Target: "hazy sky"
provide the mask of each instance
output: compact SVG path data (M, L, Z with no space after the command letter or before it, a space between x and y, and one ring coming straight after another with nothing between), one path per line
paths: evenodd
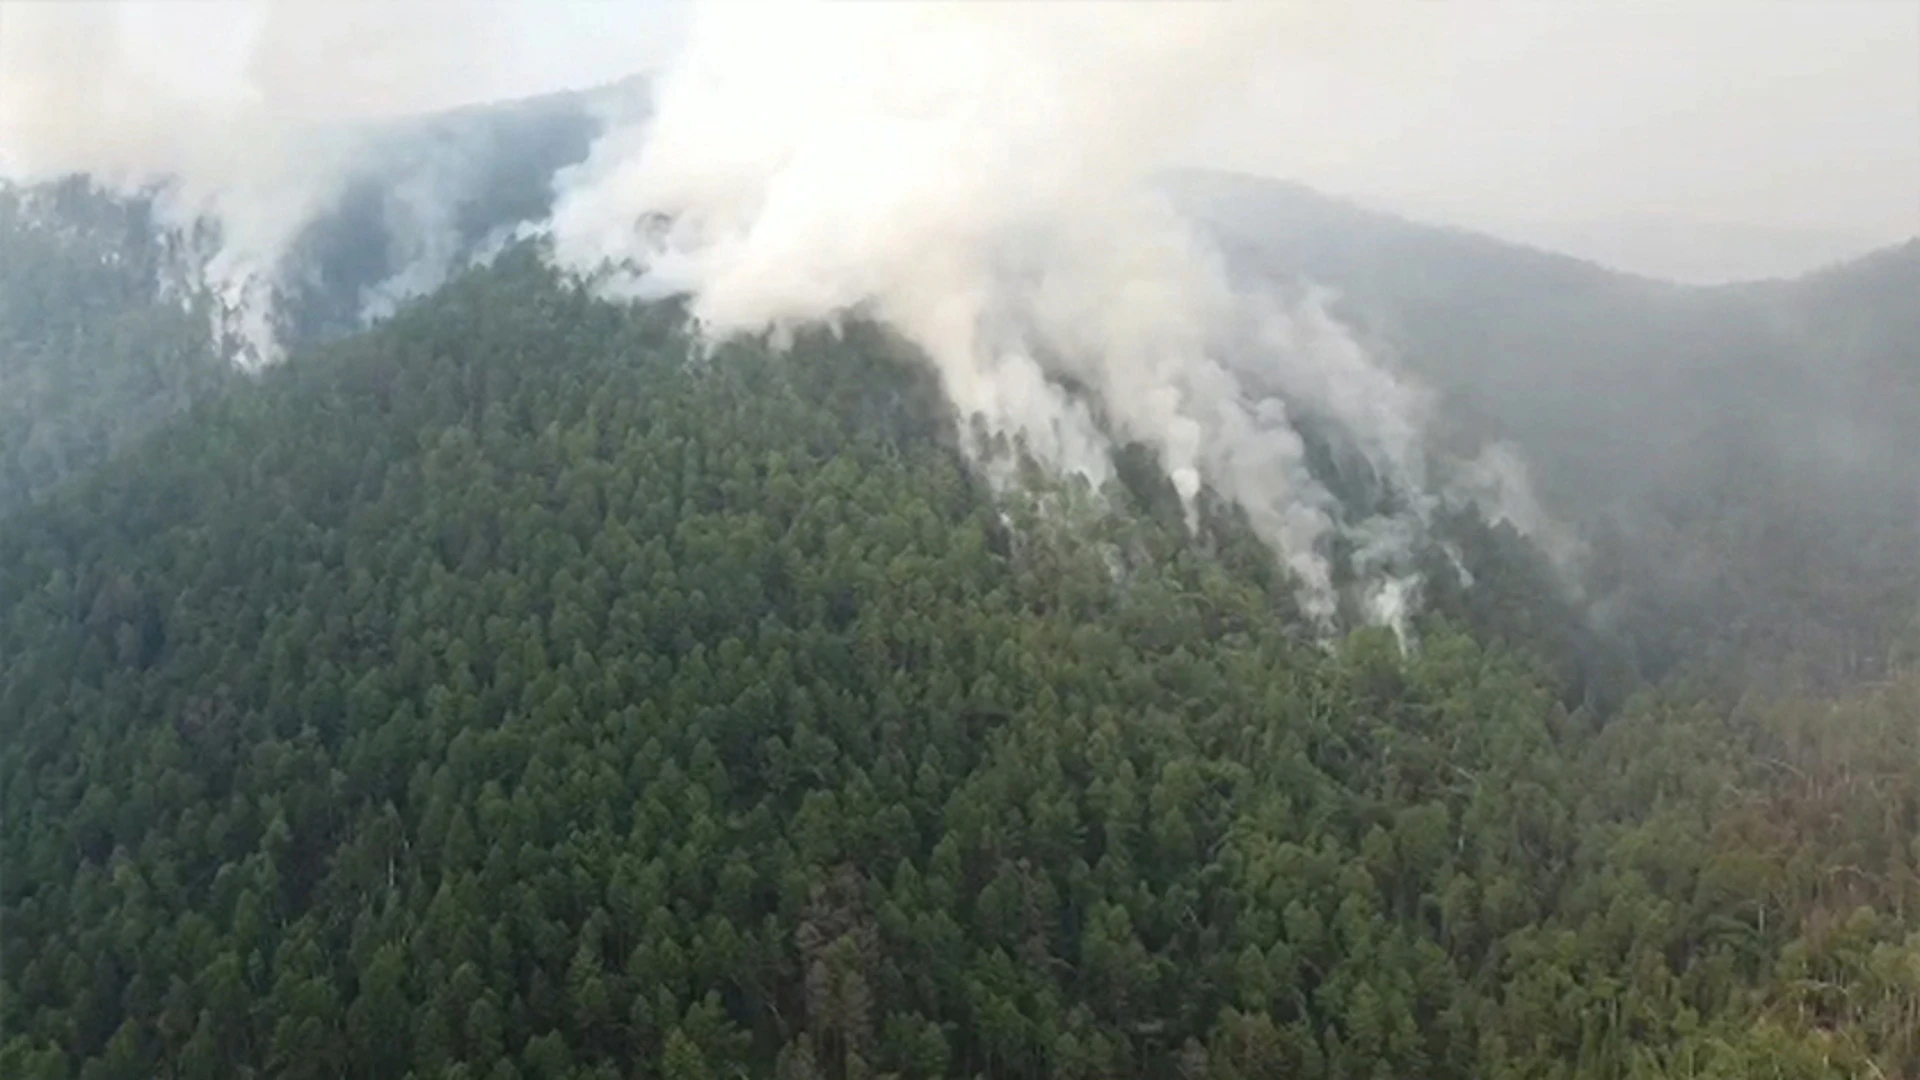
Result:
M1277 66L1210 145L1208 157L1252 171L1283 175L1427 216L1479 225L1525 238L1615 247L1650 264L1676 263L1689 253L1670 249L1688 243L1724 245L1728 271L1738 273L1744 255L1767 263L1832 257L1823 245L1885 243L1920 234L1920 3L1915 0L1524 0L1444 4L1371 4L1356 19L1389 19L1396 10L1420 20L1417 35L1345 38L1319 55ZM1757 229L1778 233L1772 254ZM1705 277L1714 252L1696 252ZM1595 226L1617 226L1611 239Z
M1196 132L1194 161L1287 178L1421 217L1478 227L1656 273L1705 278L1785 272L1920 233L1920 0L1363 0L1316 13L1297 41L1274 42L1274 60L1240 106ZM407 6L412 17L367 15L365 35L346 48L313 47L311 70L299 67L305 38L297 20L284 21L279 94L293 100L306 84L320 97L405 76L386 97L425 107L600 82L671 57L685 19L677 0L443 0ZM176 79L210 89L232 81L246 64L247 8L219 0L156 0L126 24L132 47ZM312 36L355 35L356 19L335 15L316 21Z

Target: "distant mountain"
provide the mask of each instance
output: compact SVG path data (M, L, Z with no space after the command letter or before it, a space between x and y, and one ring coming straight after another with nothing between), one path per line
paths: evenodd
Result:
M1554 509L1605 543L1599 582L1663 637L1700 638L1776 656L1792 653L1834 671L1870 670L1883 660L1885 647L1920 607L1920 338L1920 240L1795 280L1717 287L1690 287L1621 274L1582 260L1373 212L1285 183L1233 175L1187 172L1167 179L1167 191L1216 239L1236 273L1251 278L1309 279L1340 291L1340 309L1371 342L1439 389L1458 417L1519 444Z
M1179 204L1202 223L1242 274L1307 278L1341 291L1344 311L1380 347L1542 457L1550 477L1587 496L1620 482L1655 481L1670 467L1684 467L1699 430L1732 420L1768 419L1765 441L1780 447L1799 442L1814 409L1878 438L1909 414L1888 412L1920 393L1913 360L1919 350L1913 331L1920 240L1794 281L1708 288L1684 286L1621 274L1583 260L1373 212L1282 182L1215 174L1182 174L1168 183ZM1890 452L1914 443L1895 438L1879 445ZM1758 417L1753 410L1786 410L1787 416Z

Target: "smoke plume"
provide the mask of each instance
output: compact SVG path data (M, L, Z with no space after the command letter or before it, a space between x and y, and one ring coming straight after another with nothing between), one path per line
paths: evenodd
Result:
M500 95L519 16L546 12L539 4L275 0L141 5L82 1L9 4L0 13L0 175L27 182L82 172L118 192L155 194L162 220L184 234L215 237L199 271L254 362L278 355L283 305L324 309L332 325L369 320L432 288L487 244L472 203L500 204L502 169L537 173L492 236L526 216L544 217L557 263L619 296L684 294L713 338L849 317L879 319L925 352L966 431L1014 443L1039 463L1104 487L1117 442L1143 443L1157 453L1194 522L1203 487L1233 501L1297 576L1308 611L1330 619L1343 598L1396 628L1419 599L1415 560L1437 506L1471 499L1529 531L1545 528L1517 459L1496 449L1465 465L1434 457L1432 395L1360 346L1315 291L1239 287L1213 249L1152 182L1250 79L1289 48L1312 50L1339 21L1281 4L712 4L695 9L684 45L652 91L653 109L599 117L598 139L532 153L498 133L381 141L397 118ZM228 28L224 67L195 84L155 67L152 39ZM1337 498L1309 463L1323 444L1363 476L1369 499ZM1018 470L984 444L969 447L983 472L1009 483ZM378 278L341 281L342 266L379 266ZM312 301L316 276L351 298ZM647 66L649 41L634 41L633 68ZM377 234L377 258L352 247Z
M1330 617L1338 599L1329 541L1339 532L1354 540L1364 608L1397 625L1418 587L1409 565L1433 505L1426 456L1429 395L1372 359L1326 311L1321 296L1237 293L1217 257L1149 183L1205 118L1299 22L1291 9L1268 5L714 5L696 12L687 49L663 79L651 121L606 134L585 165L565 176L552 228L556 258L616 295L689 294L694 315L715 338L854 314L884 321L924 348L958 414L1018 443L1047 466L1103 484L1116 439L1154 448L1191 513L1203 484L1234 500L1299 578L1309 611ZM1300 415L1334 427L1398 501L1356 521L1309 471Z

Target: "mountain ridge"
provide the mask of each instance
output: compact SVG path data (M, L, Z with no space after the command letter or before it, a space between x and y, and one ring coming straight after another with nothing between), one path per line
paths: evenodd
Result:
M1854 550L1887 550L1886 560L1848 573L1902 581L1866 628L1841 630L1857 601L1829 610L1787 609L1805 625L1836 627L1842 655L1874 651L1904 624L1906 546L1885 541L1920 511L1888 477L1919 461L1902 433L1920 422L1920 389L1902 366L1918 334L1903 306L1920 241L1790 281L1707 287L1658 282L1461 229L1421 224L1277 180L1189 171L1164 178L1170 196L1220 247L1231 273L1254 284L1299 279L1336 289L1336 310L1370 347L1438 391L1451 426L1516 443L1552 511L1605 548L1587 585L1600 613L1652 603L1619 590L1685 598L1680 610L1709 609L1727 585L1699 567L1725 567L1719 505L1761 520L1783 519L1818 564L1851 564ZM643 107L644 82L393 121L337 208L312 224L290 257L279 320L293 346L348 334L490 251L552 206L551 175L586 156L600 107ZM17 350L10 357L38 372L14 383L55 388L18 404L42 447L70 426L80 444L126 446L200 390L156 411L131 397L92 399L60 386L59 362ZM39 476L0 504L46 487L66 470L58 457L23 465L25 449L9 451L14 474ZM1676 621L1670 611L1642 622L1742 625L1763 621L1751 610ZM414 186L451 197L452 215L421 217ZM1782 502L1776 492L1794 486L1822 493L1819 506ZM1648 646L1654 657L1693 651L1670 643ZM1874 519L1871 543L1854 524ZM100 455L72 457L81 469Z

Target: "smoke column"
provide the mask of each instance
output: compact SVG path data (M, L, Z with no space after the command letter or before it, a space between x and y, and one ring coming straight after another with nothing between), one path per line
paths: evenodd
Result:
M1272 5L789 4L708 6L695 12L686 51L664 77L651 121L607 134L584 165L565 176L552 230L557 260L618 296L689 294L695 317L713 338L856 314L892 325L924 349L959 415L1020 441L1041 463L1103 483L1115 438L1154 447L1190 511L1203 484L1234 500L1300 579L1307 609L1326 618L1337 605L1327 540L1342 530L1361 544L1355 566L1369 578L1366 601L1379 619L1398 625L1418 585L1407 566L1431 508L1425 456L1428 395L1373 361L1325 311L1319 298L1237 294L1218 259L1155 192L1149 178L1182 150L1183 139L1300 25L1296 11ZM1295 413L1302 408L1337 426L1385 483L1409 497L1392 518L1353 522L1308 470Z

